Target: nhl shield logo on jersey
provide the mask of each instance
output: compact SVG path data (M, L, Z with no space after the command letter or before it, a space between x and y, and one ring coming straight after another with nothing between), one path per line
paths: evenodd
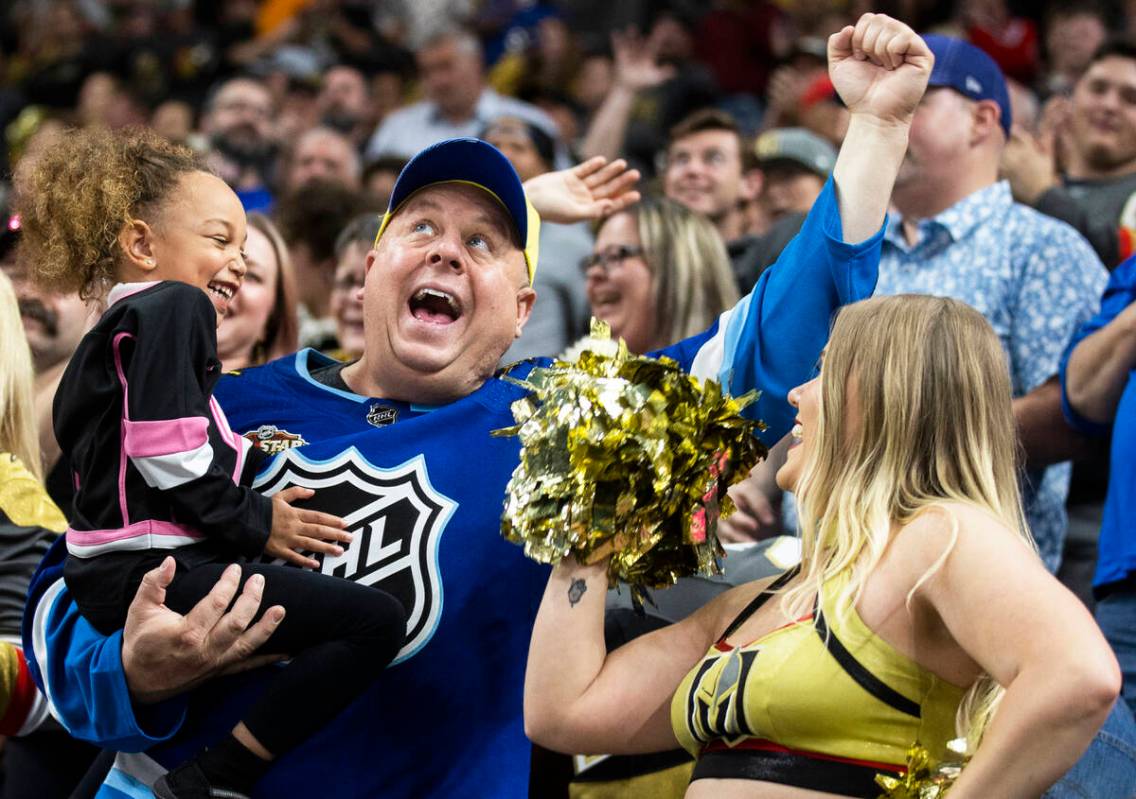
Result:
M255 446L269 454L277 454L293 448L303 446L309 443L300 435L291 433L274 425L264 424L254 430L244 433L243 437L250 441Z
M382 427L394 423L397 419L397 410L392 407L375 403L371 405L367 413L366 418L369 424L378 427Z
M431 484L421 455L389 470L373 466L353 447L326 461L308 460L301 450L289 450L256 480L255 487L267 496L294 485L313 489L316 495L303 505L343 517L354 539L340 556L312 555L321 565L319 571L384 589L402 601L407 613L407 640L394 663L410 658L429 641L439 622L442 606L442 587L438 563L438 541L458 503L437 492Z

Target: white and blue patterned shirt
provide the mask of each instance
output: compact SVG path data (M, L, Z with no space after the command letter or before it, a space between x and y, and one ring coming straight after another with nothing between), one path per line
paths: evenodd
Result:
M997 332L1009 362L1014 397L1024 395L1057 374L1061 355L1076 330L1094 315L1109 275L1091 247L1072 227L1013 201L1008 183L1002 181L975 192L933 218L919 221L916 244L908 246L899 217L891 217L883 245L876 295L909 293L945 296L964 301L981 312ZM1064 509L1072 466L1066 462L1030 475L1024 490L1028 521L1047 567L1055 572L1059 565L1068 521Z

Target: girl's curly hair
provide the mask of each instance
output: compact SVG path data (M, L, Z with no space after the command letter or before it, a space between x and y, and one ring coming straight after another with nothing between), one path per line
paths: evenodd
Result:
M21 220L21 240L18 257L33 280L46 289L68 293L77 291L84 299L101 296L114 283L120 255L119 234L131 220L157 211L184 174L207 170L192 150L172 143L150 130L135 129L117 133L96 129L68 130L58 143L36 157L20 164L15 173L16 208Z

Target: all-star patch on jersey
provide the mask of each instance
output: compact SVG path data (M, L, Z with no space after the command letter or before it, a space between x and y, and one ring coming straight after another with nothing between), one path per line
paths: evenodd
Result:
M295 434L271 424L263 424L253 430L243 433L243 437L267 454L274 455L289 449L309 444L301 435Z

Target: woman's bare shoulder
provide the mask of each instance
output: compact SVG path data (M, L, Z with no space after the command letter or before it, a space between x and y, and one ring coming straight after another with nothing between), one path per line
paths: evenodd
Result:
M996 544L999 551L1008 543L1008 549L1017 550L1015 544L1022 545L1022 553L1028 552L1028 546L1021 536L993 513L979 506L961 501L945 500L928 506L900 528L892 543L893 553L909 563L920 572L957 552L973 552L987 549Z

